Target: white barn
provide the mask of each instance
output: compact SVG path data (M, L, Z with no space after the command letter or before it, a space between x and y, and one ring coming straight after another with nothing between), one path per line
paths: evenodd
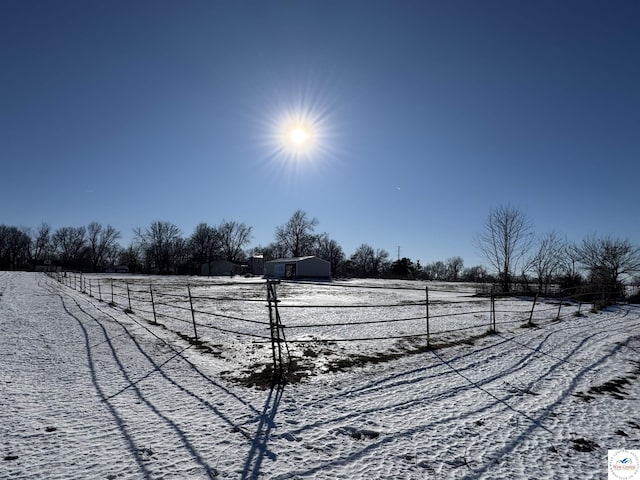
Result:
M265 262L265 277L294 279L299 278L330 278L331 274L331 263L315 256L306 256L304 257L298 257L277 259Z

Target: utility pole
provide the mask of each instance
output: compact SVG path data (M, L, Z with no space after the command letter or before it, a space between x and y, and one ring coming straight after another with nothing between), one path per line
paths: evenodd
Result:
M399 262L400 258L400 248L401 248L398 244L397 249L397 259Z

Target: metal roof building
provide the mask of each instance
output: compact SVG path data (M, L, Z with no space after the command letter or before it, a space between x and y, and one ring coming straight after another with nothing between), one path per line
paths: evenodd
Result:
M265 262L265 276L275 278L285 278L289 279L304 278L330 278L331 274L331 263L315 256L300 257L276 259Z

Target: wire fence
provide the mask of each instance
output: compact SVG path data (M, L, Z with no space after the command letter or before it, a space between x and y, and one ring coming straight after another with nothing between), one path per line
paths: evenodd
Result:
M320 355L379 355L401 351L409 344L432 348L470 341L503 328L532 327L544 321L558 321L597 307L599 300L607 294L603 291L567 291L547 298L539 294L529 297L499 294L494 291L479 295L475 284L452 284L433 287L415 282L312 282L244 279L213 282L192 277L113 277L65 272L48 272L49 276L66 286L155 325L161 326L209 352L246 364L250 358L258 366L269 356L275 381L284 381L293 358L313 357L318 364Z

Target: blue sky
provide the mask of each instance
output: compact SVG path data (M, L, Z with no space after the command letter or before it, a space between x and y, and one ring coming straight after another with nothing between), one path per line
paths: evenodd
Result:
M229 1L1 1L0 8L0 224L36 227L44 220L54 227L86 225L93 220L119 228L127 245L134 227L145 227L155 220L172 221L188 236L200 221L215 225L225 218L253 226L253 246L273 241L275 227L284 224L297 208L320 220L317 231L330 233L350 256L359 244L366 243L425 263L460 255L468 266L483 262L472 241L492 208L507 203L522 209L541 235L553 230L577 242L589 234L610 235L640 243L638 195L640 136L640 3L636 1L276 1L233 2ZM309 125L314 147L295 157L280 140L288 120L301 118Z

